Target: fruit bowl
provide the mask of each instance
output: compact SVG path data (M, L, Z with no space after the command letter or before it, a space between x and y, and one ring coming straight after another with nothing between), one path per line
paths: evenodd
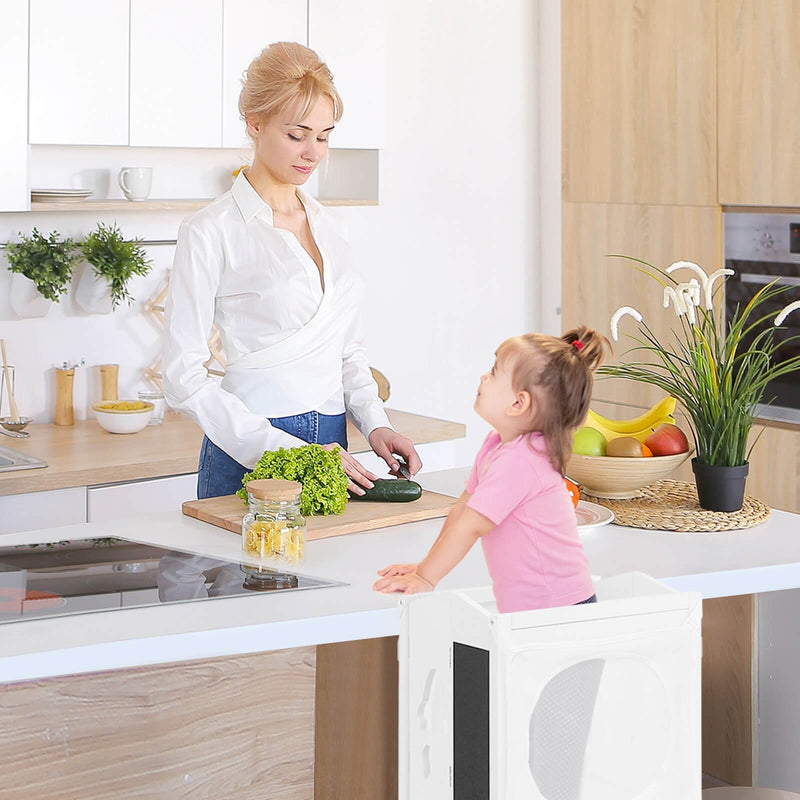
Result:
M666 477L689 458L692 450L673 455L646 457L623 457L571 455L567 465L566 473L569 478L579 484L584 493L603 498L624 499L640 496L641 488Z
M152 416L154 408L153 402L120 400L96 402L92 405L97 421L103 429L111 433L120 434L128 434L138 432L147 426Z

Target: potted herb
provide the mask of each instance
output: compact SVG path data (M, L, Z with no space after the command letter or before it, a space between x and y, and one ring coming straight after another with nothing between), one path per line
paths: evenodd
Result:
M677 326L660 342L637 310L629 306L620 307L610 319L613 340L619 340L618 327L623 316L631 316L638 324L638 334L630 337L636 344L625 355L635 355L635 360L599 368L598 374L624 378L653 385L676 397L684 407L695 443L693 465L701 508L719 511L736 511L742 506L749 454L755 442L748 444L757 404L772 401L764 394L770 381L800 368L800 354L778 362L773 358L779 348L800 336L780 337L775 334L788 314L800 307L800 300L790 303L775 313L785 301L784 294L791 288L773 283L762 286L744 306L738 304L727 326L721 319L720 311L714 307L714 298L734 270L720 269L709 275L693 262L676 262L664 270L637 259L630 259L638 264L638 268L662 286L664 309L671 308L677 317ZM729 495L724 488L706 487L704 478L722 475L722 486L733 490ZM693 274L687 282L680 282L672 275L677 272Z
M20 241L16 243L11 242L6 245L8 264L12 277L9 299L12 308L18 315L26 317L40 317L45 315L53 302L57 302L66 291L72 276L74 266L79 257L75 243L69 238L60 240L55 230L46 237L34 227L29 237L20 232Z
M110 226L99 223L81 244L81 252L91 268L85 269L77 286L75 300L88 313L108 313L125 300L130 305L133 301L128 288L128 282L135 275L144 276L151 270L151 263L146 257L139 240L126 240L116 225Z

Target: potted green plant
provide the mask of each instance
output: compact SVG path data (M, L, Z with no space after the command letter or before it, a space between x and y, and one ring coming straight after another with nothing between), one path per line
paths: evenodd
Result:
M800 337L779 337L775 335L788 314L800 307L800 301L788 303L776 315L774 308L783 301L782 295L791 288L773 282L762 286L744 306L737 306L729 322L725 324L714 300L733 270L719 269L709 275L697 264L683 261L675 263L663 270L639 259L629 259L643 272L661 284L664 309L671 308L678 321L671 333L659 340L637 310L629 306L620 307L611 318L611 334L615 341L619 339L618 327L622 317L631 316L638 324L638 334L629 336L636 344L623 355L636 359L601 367L597 374L624 378L653 385L676 397L685 409L695 446L695 456L692 461L701 508L719 511L735 511L742 507L749 454L756 441L748 442L757 404L772 401L764 394L770 381L800 368L800 354L778 362L774 357L779 347ZM680 282L672 273L693 273L688 281ZM722 484L713 483L719 477Z
M130 305L133 300L128 288L128 282L134 275L144 276L151 270L151 263L147 258L139 240L126 240L116 225L107 226L100 222L81 244L81 251L89 266L83 273L76 288L75 300L88 313L108 313L125 300Z
M34 227L29 237L20 232L20 242L9 242L6 246L8 265L12 278L9 299L12 308L18 315L26 317L40 317L45 315L53 302L57 302L66 291L72 276L74 266L79 257L74 241L69 238L61 240L57 232L53 231L46 237Z

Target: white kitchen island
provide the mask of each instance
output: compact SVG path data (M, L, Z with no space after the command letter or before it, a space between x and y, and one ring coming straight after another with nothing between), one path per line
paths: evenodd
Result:
M0 672L6 716L32 702L51 706L56 715L67 685L78 685L89 715L94 704L105 713L115 706L106 696L100 701L93 688L108 684L112 693L140 678L158 681L166 674L173 687L172 704L183 696L181 681L187 676L184 703L202 708L215 689L193 687L197 669L231 675L242 664L248 677L231 678L246 697L246 680L260 687L241 707L254 732L272 716L265 709L283 698L294 699L307 732L291 747L298 755L295 777L278 791L280 766L259 764L261 779L271 781L276 797L375 797L362 771L356 782L365 794L337 794L351 790L343 751L364 746L363 739L349 747L346 738L356 729L391 759L393 743L379 734L392 707L393 647L398 628L397 597L376 594L371 588L377 569L389 563L419 560L438 534L442 521L437 519L309 542L301 573L344 582L348 585L270 595L253 595L53 617L0 625ZM750 529L712 534L693 534L638 530L612 525L587 529L581 534L593 574L601 578L633 570L645 572L675 588L700 592L706 599L800 587L800 519L794 514L774 510L766 523ZM172 512L125 518L112 523L90 523L4 536L3 545L111 536L202 554L233 562L239 561L240 536ZM222 796L203 793L219 778L206 764L187 768L184 784L147 782L155 767L145 759L135 781L153 795L169 786L173 796ZM475 548L441 584L441 589L483 586L489 582L480 548ZM450 470L421 477L426 488L456 495L462 490L467 470ZM359 697L368 708L380 699L387 705L369 722L362 707L348 724L341 708ZM47 715L40 710L28 737L56 736L60 724L55 718L45 734ZM129 753L149 748L135 736L118 745ZM223 702L202 741L211 740L227 705ZM382 766L378 781L387 786L393 781L391 766ZM59 741L61 770L70 756L65 741ZM305 688L295 696L289 686L302 674ZM237 752L236 771L246 767L246 749ZM254 786L252 796L237 784L236 797L262 797ZM248 658L279 660L280 665L260 661L254 671ZM353 648L347 665L337 665L347 648ZM107 797L122 797L119 786L112 786ZM327 754L320 751L320 737L331 744ZM354 765L363 761L364 752L354 754ZM237 686L228 686L231 704ZM165 753L173 746L165 733ZM333 698L335 707L319 709ZM316 764L318 786L312 793ZM320 772L329 783L321 789ZM314 753L314 724L318 742Z

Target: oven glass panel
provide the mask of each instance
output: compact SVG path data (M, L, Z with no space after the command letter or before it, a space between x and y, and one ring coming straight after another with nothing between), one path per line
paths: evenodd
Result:
M767 317L744 341L750 345L757 333L767 328L772 329L776 338L782 343L776 353L776 361L781 362L800 354L800 312L791 313L780 328L774 328L773 320L785 305L800 299L800 263L783 263L729 259L725 266L735 271L735 275L729 277L725 285L726 321L729 323L738 305L743 308L760 288L777 279L781 285L787 285L787 291L773 301L763 303L761 307ZM771 403L776 406L800 409L800 376L795 372L770 382L764 394L763 403Z

